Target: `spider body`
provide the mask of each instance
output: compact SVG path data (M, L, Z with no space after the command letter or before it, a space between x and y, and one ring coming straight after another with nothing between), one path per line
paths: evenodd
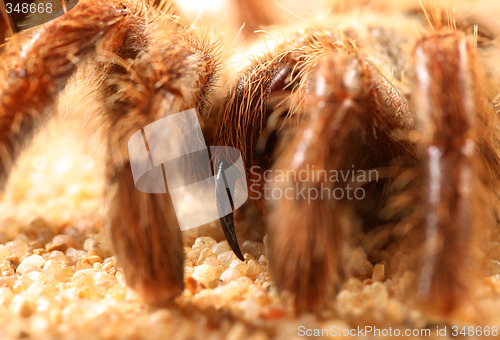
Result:
M476 42L473 30L461 32L453 21L445 22L436 8L433 31L422 17L411 11L390 15L374 11L346 12L325 21L283 31L284 40L259 57L246 57L252 62L239 70L236 82L228 81L227 95L220 99L213 91L222 61L214 46L203 42L175 18L139 1L83 1L66 15L33 31L10 40L2 53L3 66L0 72L0 179L3 184L23 146L50 115L50 106L80 63L93 59L98 73L97 97L104 109L102 115L107 140L106 191L112 202L108 211L109 229L115 252L129 284L150 304L163 305L183 291L181 233L169 195L145 194L135 188L126 146L131 135L146 125L167 115L195 107L204 119L206 133L216 144L234 146L241 150L252 182L251 166L259 165L259 171L312 173L319 170L322 175L303 180L291 177L281 179L271 176L271 187L296 197L262 200L258 190L251 197L265 206L271 272L280 290L291 294L297 312L331 309L337 290L350 273L346 264L352 243L359 242L371 251L395 242L410 251L416 278L410 293L421 305L446 316L459 310L472 288L477 250L484 235L494 235L498 227L500 170L500 124L494 101L500 90L500 71L488 66L488 56L500 50L492 40ZM336 199L304 199L295 194L304 189L335 190L348 185L364 189L367 194L362 200ZM379 181L357 179L333 182L323 175L328 172L353 170L378 170L382 175ZM360 231L367 237L352 241L351 234ZM374 235L382 235L383 242L370 241ZM232 218L223 221L226 229L232 226ZM212 130L212 118L217 118L217 127Z

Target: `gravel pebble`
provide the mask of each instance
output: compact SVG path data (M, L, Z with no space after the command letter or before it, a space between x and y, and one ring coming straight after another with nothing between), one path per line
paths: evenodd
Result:
M22 274L26 272L29 269L33 267L38 268L42 268L46 262L46 261L42 256L38 255L32 255L28 257L27 257L21 262L17 268L17 273Z
M54 237L51 242L47 243L45 249L50 252L56 250L64 252L69 248L75 248L76 244L71 236L62 234L59 234Z

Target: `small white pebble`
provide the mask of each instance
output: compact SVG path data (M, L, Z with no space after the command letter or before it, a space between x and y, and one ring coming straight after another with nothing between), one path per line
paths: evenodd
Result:
M106 249L105 250L104 246L97 241L93 239L90 238L84 241L84 250L90 255L96 255L102 257L100 258L105 258L109 256L110 256L110 252Z
M229 284L222 285L214 289L215 295L219 296L228 301L233 300L237 300L235 299L241 300L243 296L247 293L251 285L251 280L250 282L240 279L227 283ZM237 271L234 272L238 273Z
M49 251L49 252L58 250L60 251L64 251L71 247L75 247L76 245L75 241L74 240L71 236L63 234L59 234L54 237L51 242L49 242L46 246L47 251Z
M66 264L70 261L62 251L55 250L53 251L49 252L51 253L44 254L44 258L48 260L51 260L57 262L57 263Z
M227 269L227 270L223 272L220 278L223 282L229 282L237 279L241 277L242 277L242 275L238 270L234 269Z
M56 268L60 266L61 265L53 260L47 260L44 265L42 269L42 271L46 272L52 270L52 268L56 267Z
M229 266L233 260L238 260L236 256L233 252L234 251L227 251L222 253L221 253L218 255L217 256L218 259L225 268L229 267Z
M17 269L17 273L22 274L29 268L34 267L38 268L42 268L45 264L46 262L41 255L31 255L23 260L19 265Z
M201 253L201 249L199 248L195 249L192 249L186 253L186 260L190 261L193 263L197 264L197 260L199 259Z
M246 264L238 260L233 260L230 265L229 268L230 269L238 270L242 275L243 276L245 276L247 273L247 268Z
M211 250L210 248L204 248L200 253L200 255L197 261L198 264L202 264L208 257L210 257L214 255Z
M263 268L262 267L257 261L253 260L249 260L247 266L247 275L250 277L254 278L263 271Z
M220 242L212 246L212 250L215 255L218 255L231 250L227 242L225 241L222 242Z
M73 276L72 280L76 280L80 278L92 278L93 281L93 277L98 273L99 273L98 271L92 268L89 269L82 269L75 272Z
M72 248L68 248L65 254L66 256L69 260L70 261L75 263L81 261L84 255L85 256L87 253L83 250L79 250Z
M26 270L24 274L28 276L30 280L35 281L40 277L41 273L38 269L36 266L37 270L35 271L30 271L29 274Z
M210 265L206 264L203 264L196 267L193 273L193 278L201 283L206 287L208 287L210 283L216 279L217 279L217 266Z
M257 257L261 256L264 252L264 247L263 243L255 242L247 240L242 243L241 248L243 252L248 253L249 253L254 256Z
M214 256L209 256L211 257L207 257L203 263L204 264L215 266L216 266L220 265L220 261Z
M202 249L209 248L213 247L216 243L216 241L212 238L207 236L205 237L198 237L195 241L193 247L192 245L192 249L198 249L198 248Z

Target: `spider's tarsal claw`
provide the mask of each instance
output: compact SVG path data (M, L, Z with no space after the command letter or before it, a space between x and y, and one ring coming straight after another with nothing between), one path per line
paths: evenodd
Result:
M241 261L245 261L243 255L239 247L235 231L234 224L234 220L233 213L231 213L219 219L225 236L228 243L235 254Z
M216 188L217 208L220 216L225 215L219 219L225 236L228 243L235 254L241 261L245 261L237 241L234 224L234 204L230 189L228 188L228 184L224 174L224 169L227 168L227 160L221 160L215 164L217 164L215 180L216 178ZM230 207L223 207L224 203L229 200ZM228 214L221 213L229 210L233 210Z

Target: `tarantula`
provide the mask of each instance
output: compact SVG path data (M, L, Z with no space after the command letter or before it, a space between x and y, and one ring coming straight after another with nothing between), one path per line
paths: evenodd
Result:
M148 304L162 305L183 290L183 259L180 229L169 194L146 194L135 189L127 147L130 136L146 125L168 115L194 107L205 120L205 134L214 144L234 146L242 151L250 182L260 184L259 189L249 192L266 216L270 270L279 289L291 293L297 312L328 309L347 272L346 264L353 231L362 230L368 235L390 235L384 242L394 241L416 251L414 295L418 301L445 316L458 310L472 287L478 244L498 227L500 171L500 123L494 100L500 92L500 74L488 58L499 53L494 31L466 20L456 20L447 7L421 11L415 6L400 12L363 9L336 15L286 30L262 56L247 57L251 64L239 68L236 82L228 81L228 93L220 99L213 90L223 59L216 44L206 43L176 17L165 12L165 3L124 0L105 1L83 0L65 16L9 40L1 54L0 87L0 181L4 184L22 148L51 114L50 106L80 64L93 60L107 139L107 194L113 198L108 213L110 234L118 261L123 268L128 283ZM367 196L357 201L344 197L329 199L305 199L299 195L300 190L340 190L347 185L363 189ZM382 175L376 181L355 177L332 182L327 175L333 170L343 172L353 170L378 170ZM269 171L272 189L290 193L293 198L261 199L266 183L262 183L263 174ZM233 250L240 256L231 215L220 219ZM252 27L273 22L254 14L265 9L259 6L241 16L255 18ZM296 176L277 177L295 172L310 175L305 181ZM218 119L213 129L212 118Z

